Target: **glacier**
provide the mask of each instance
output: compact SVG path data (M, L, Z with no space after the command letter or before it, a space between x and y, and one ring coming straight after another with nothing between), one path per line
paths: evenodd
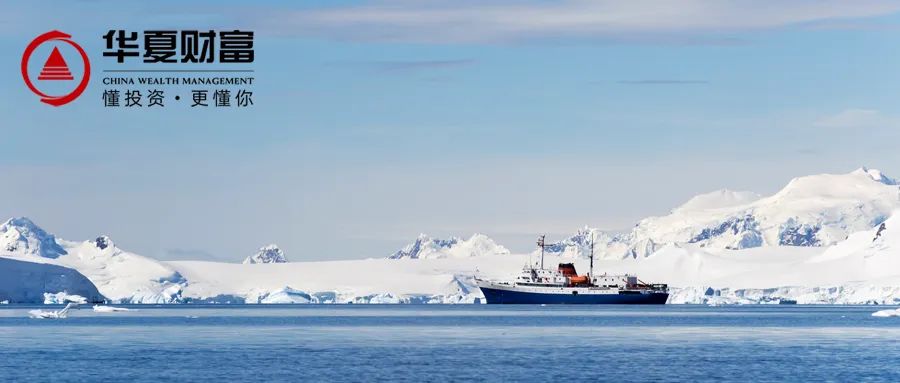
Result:
M9 303L45 303L48 299L55 303L65 303L67 297L74 299L95 302L102 302L105 298L90 280L74 269L50 264L37 263L0 257L0 300Z
M547 263L574 262L580 271L586 270L592 237L595 243L595 272L636 274L645 281L667 283L673 288L669 303L720 304L774 303L783 300L814 304L900 304L900 187L895 180L874 169L862 168L846 174L824 174L796 178L771 197L725 189L696 196L665 215L645 218L627 233L612 233L585 226L569 237L546 245ZM25 217L9 219L0 228L0 301L60 303L79 295L89 302L166 304L171 303L301 304L320 303L407 304L468 304L484 302L473 277L507 278L535 260L534 253L514 254L484 234L440 239L423 234L388 257L338 261L290 262L276 245L267 245L240 263L196 261L159 261L120 249L109 237L102 235L88 241L67 241L54 236Z
M158 304L179 302L180 294L186 282L175 270L161 262L119 249L109 237L102 235L94 239L80 242L65 241L43 230L27 218L13 218L0 225L0 232L7 234L0 237L0 257L13 260L64 267L75 270L93 284L103 297L115 303L153 303ZM12 236L8 233L19 233Z
M257 303L264 304L285 304L308 303L314 302L312 296L302 291L291 288L286 286L286 287L271 292L267 292L261 295L256 299Z

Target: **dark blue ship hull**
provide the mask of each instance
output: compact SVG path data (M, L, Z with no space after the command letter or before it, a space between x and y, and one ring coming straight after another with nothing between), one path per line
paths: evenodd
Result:
M643 293L639 292L621 292L617 294L563 294L535 293L505 290L485 287L480 288L488 304L665 304L668 298L668 293L662 292Z

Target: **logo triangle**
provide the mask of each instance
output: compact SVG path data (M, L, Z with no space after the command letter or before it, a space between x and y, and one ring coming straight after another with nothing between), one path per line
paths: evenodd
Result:
M73 77L65 60L57 47L55 47L46 61L38 77L38 80L73 80Z

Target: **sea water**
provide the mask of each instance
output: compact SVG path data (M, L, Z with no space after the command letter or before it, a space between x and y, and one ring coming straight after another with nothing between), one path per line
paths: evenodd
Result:
M900 318L872 318L871 313L885 307L795 306L517 306L460 305L456 306L408 305L173 306L128 306L138 311L97 314L87 307L71 312L67 320L28 319L29 306L0 306L0 381L135 381L399 381L422 382L471 381L768 381L900 381Z

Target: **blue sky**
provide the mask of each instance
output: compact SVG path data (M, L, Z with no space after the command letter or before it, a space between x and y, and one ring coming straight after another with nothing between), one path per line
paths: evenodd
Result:
M528 251L540 232L558 238L584 225L621 231L647 215L663 213L695 194L723 188L772 193L796 175L849 171L863 165L900 175L900 154L895 150L899 129L900 2L774 1L666 2L662 1L468 2L434 1L356 2L212 2L143 4L99 1L61 2L2 2L0 17L0 47L6 53L0 64L0 142L4 143L0 158L0 216L27 216L65 239L82 239L108 233L120 247L157 258L238 260L268 242L278 243L292 260L339 259L385 256L423 232L438 236L486 233L514 251ZM250 29L256 32L254 107L246 110L111 110L102 108L99 68L121 68L102 56L102 33L112 29ZM54 28L70 33L89 53L95 69L91 85L80 99L59 109L42 105L26 88L19 74L21 53L32 38Z

